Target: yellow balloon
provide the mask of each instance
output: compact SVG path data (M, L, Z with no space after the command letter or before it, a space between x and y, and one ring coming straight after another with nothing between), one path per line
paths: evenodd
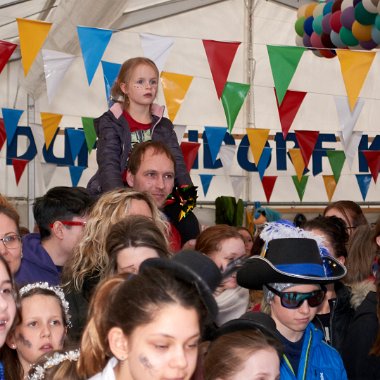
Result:
M359 22L355 20L352 25L352 33L354 37L360 41L367 41L371 40L371 35L372 25L363 25L359 23Z
M311 16L313 16L313 12L315 8L316 8L318 4L316 3L311 3L310 5L309 3L305 11L305 18L307 18Z

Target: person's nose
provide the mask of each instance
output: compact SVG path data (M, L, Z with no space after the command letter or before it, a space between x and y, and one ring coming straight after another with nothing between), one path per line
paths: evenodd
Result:
M165 182L163 177L161 176L157 176L156 183L157 188L162 189L166 188L165 187Z
M42 327L41 332L41 336L44 337L50 337L51 333L51 329L49 324L44 324Z
M181 369L186 368L188 364L186 354L183 348L184 347L179 347L173 354L172 363L172 367Z
M4 256L7 252L7 248L2 240L0 242L0 255Z
M304 300L300 306L299 309L300 312L304 314L309 314L310 310L310 307L307 300Z

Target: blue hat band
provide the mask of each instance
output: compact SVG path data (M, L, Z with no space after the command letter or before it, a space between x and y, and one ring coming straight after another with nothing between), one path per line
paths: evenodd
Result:
M274 267L283 272L296 275L310 276L321 277L325 277L325 274L323 266L319 264L313 264L309 263L307 264L287 264L277 265Z

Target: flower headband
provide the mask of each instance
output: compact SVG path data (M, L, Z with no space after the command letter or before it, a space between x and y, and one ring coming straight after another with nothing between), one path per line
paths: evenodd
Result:
M55 293L56 296L60 299L63 309L64 309L65 319L68 327L71 327L71 316L69 313L69 304L65 297L64 293L61 287L57 286L51 286L46 282L36 282L22 287L19 291L20 297L22 297L34 289L44 289L49 290Z
M56 352L42 365L33 366L33 374L28 376L28 380L39 380L44 379L46 370L62 363L62 362L67 360L72 361L77 361L80 355L80 350L72 350L62 353Z

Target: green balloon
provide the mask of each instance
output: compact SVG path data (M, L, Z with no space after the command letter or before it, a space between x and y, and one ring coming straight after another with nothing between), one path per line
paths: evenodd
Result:
M375 25L378 30L380 30L380 14L378 14L375 19Z
M295 24L295 30L297 34L301 37L303 37L304 33L304 27L305 17L301 16L303 17L298 18Z
M354 14L355 12L355 18L360 24L365 25L370 25L374 24L376 18L376 14L368 12L364 7L362 2L360 1L355 7Z
M322 23L323 15L317 15L319 16L315 17L312 24L314 32L319 35L321 35L323 31L322 27Z
M343 27L340 29L339 36L343 43L347 45L348 46L354 46L358 45L359 41L353 36L352 31L344 27Z

